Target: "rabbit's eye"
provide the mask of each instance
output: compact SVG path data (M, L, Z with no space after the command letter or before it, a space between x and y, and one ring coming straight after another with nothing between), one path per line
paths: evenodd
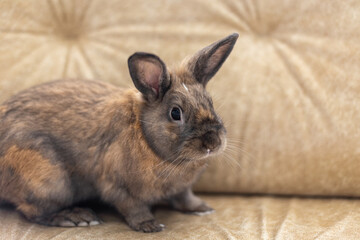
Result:
M170 114L172 119L175 121L180 121L181 119L181 109L177 107L173 107L171 110Z

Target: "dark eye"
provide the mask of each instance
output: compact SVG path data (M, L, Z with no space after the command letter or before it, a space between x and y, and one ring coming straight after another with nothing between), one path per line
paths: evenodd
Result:
M181 109L177 107L173 107L171 110L170 114L172 119L175 121L180 121L181 119Z

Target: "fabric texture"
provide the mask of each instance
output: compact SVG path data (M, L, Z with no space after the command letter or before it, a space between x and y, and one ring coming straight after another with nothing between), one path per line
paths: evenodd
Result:
M215 193L261 193L342 196L360 196L360 146L360 110L360 43L360 2L356 0L315 1L311 0L252 0L160 0L154 1L134 0L130 1L118 0L99 1L93 0L1 0L0 5L0 102L25 88L55 79L66 78L94 79L110 82L121 87L133 87L127 68L127 58L137 50L158 54L170 67L209 44L236 31L241 35L232 53L219 72L209 84L208 89L214 97L215 107L227 125L229 145L224 154L214 159L195 187L198 191ZM13 210L0 207L0 240L25 239L253 239L360 239L360 201L356 199L253 197L221 195L207 196L203 198L217 210L214 214L202 217L187 215L167 210L156 210L156 217L167 226L164 232L147 235L131 231L119 216L110 210L98 212L106 224L87 228L50 228L29 223Z
M197 216L184 214L168 210L158 210L154 212L158 221L166 225L165 231L152 234L139 233L132 231L112 209L97 211L99 215L106 223L92 227L65 228L47 227L27 222L17 213L8 209L0 208L0 240L9 240L31 239L46 240L52 239L56 240L79 239L89 240L94 239L103 239L107 240L116 239L182 239L204 240L213 239L242 239L247 240L258 239L311 240L315 239L320 240L340 239L355 240L360 238L360 201L356 200L332 199L315 199L258 197L220 196L202 196L206 201L216 209L215 213L204 216Z

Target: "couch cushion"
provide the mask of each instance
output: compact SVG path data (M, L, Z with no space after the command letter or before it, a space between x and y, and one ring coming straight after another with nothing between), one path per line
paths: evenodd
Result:
M132 86L126 65L127 57L135 51L147 51L156 53L169 63L175 63L208 44L233 32L239 32L240 36L232 54L209 86L209 90L215 97L215 104L227 125L230 145L225 155L214 160L198 184L196 189L204 191L233 192L259 192L293 194L346 195L360 195L359 127L360 117L359 105L360 75L360 30L359 26L360 2L356 0L315 1L311 0L241 1L236 0L214 1L196 0L174 1L170 0L148 1L139 0L125 1L51 0L47 1L29 0L1 0L0 5L0 102L22 89L53 79L64 78L88 78L111 82L123 87Z
M12 240L23 239L55 239L59 240L74 239L202 239L283 239L320 239L360 239L360 200L332 199L282 198L266 197L214 196L202 196L216 210L214 214L203 216L196 216L183 214L168 210L157 210L155 214L157 219L167 227L163 232L151 234L138 233L133 231L111 210L101 210L97 211L105 223L99 226L79 228L61 228L41 226L27 222L17 213L8 209L0 208L0 239Z

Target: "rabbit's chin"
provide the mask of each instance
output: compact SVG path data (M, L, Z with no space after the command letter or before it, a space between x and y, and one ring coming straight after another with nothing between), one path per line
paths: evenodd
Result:
M221 147L220 149L213 151L212 151L209 149L207 149L205 153L201 154L203 155L198 158L199 160L201 159L205 159L207 158L216 156L220 154L224 151L225 147Z

